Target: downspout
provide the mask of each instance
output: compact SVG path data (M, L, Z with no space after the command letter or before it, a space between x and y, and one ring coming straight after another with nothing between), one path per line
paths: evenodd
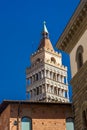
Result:
M22 102L19 102L18 106L17 119L17 130L19 130L19 123L20 111L20 103Z

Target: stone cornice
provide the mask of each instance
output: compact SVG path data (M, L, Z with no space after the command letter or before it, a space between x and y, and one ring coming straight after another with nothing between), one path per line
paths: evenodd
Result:
M61 50L66 51L64 52L70 53L73 48L83 33L87 28L87 0L82 1L84 0L82 0L79 5L77 9L72 17L69 22L61 36L58 41L56 45L56 47L60 49Z
M82 79L84 83L87 83L87 60L84 64L76 74L72 79L71 82L72 85L74 86L78 85L79 82L79 85L81 80L82 82ZM78 79L78 77L79 77L79 78ZM83 79L84 77L84 80Z

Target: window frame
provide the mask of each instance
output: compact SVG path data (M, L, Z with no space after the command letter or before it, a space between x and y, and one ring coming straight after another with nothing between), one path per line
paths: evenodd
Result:
M74 130L74 118L72 117L67 117L66 120L66 130L67 130L67 124L68 122L72 122L73 124L73 130Z
M29 120L30 126L30 130L32 130L32 119L31 118L27 116L23 116L21 119L21 130L22 130L22 120L25 118L29 119L30 121Z
M84 53L83 46L81 45L79 45L76 52L76 56L77 68L78 70L82 67L83 63L83 51Z

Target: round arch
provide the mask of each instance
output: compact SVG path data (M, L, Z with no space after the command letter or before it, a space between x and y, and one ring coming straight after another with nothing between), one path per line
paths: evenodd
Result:
M83 64L83 51L84 53L83 46L81 44L77 49L76 54L76 59L78 71L82 66Z
M51 62L56 63L56 59L53 57L51 57Z
M30 117L26 116L24 116L23 118L22 116L21 123L21 130L32 130L32 119Z

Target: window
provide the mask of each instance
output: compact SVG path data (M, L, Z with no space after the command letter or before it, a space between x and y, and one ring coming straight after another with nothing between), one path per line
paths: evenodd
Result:
M83 64L83 47L81 45L77 48L76 55L76 59L78 71L82 66Z
M42 94L42 86L40 86L39 89L39 94Z
M53 73L53 80L56 80L56 75L57 74Z
M87 110L84 110L82 113L83 126L84 130L87 130L87 120L86 116Z
M37 95L39 95L39 87L37 87Z
M48 79L49 75L48 70L46 70L46 76Z
M56 61L54 57L51 57L51 62L56 63Z
M51 84L50 88L51 86L51 93L55 93L53 91L53 86Z
M39 58L35 61L39 63L40 62L40 58Z
M57 87L54 87L54 94L57 95Z
M70 117L66 119L66 130L74 130L74 122L72 117Z
M31 118L25 117L23 117L21 121L22 125L21 124L22 130L31 130Z
M38 79L38 74L36 74L36 82Z
M39 72L39 79L41 79L41 72Z
M36 89L34 89L34 96L36 96Z

